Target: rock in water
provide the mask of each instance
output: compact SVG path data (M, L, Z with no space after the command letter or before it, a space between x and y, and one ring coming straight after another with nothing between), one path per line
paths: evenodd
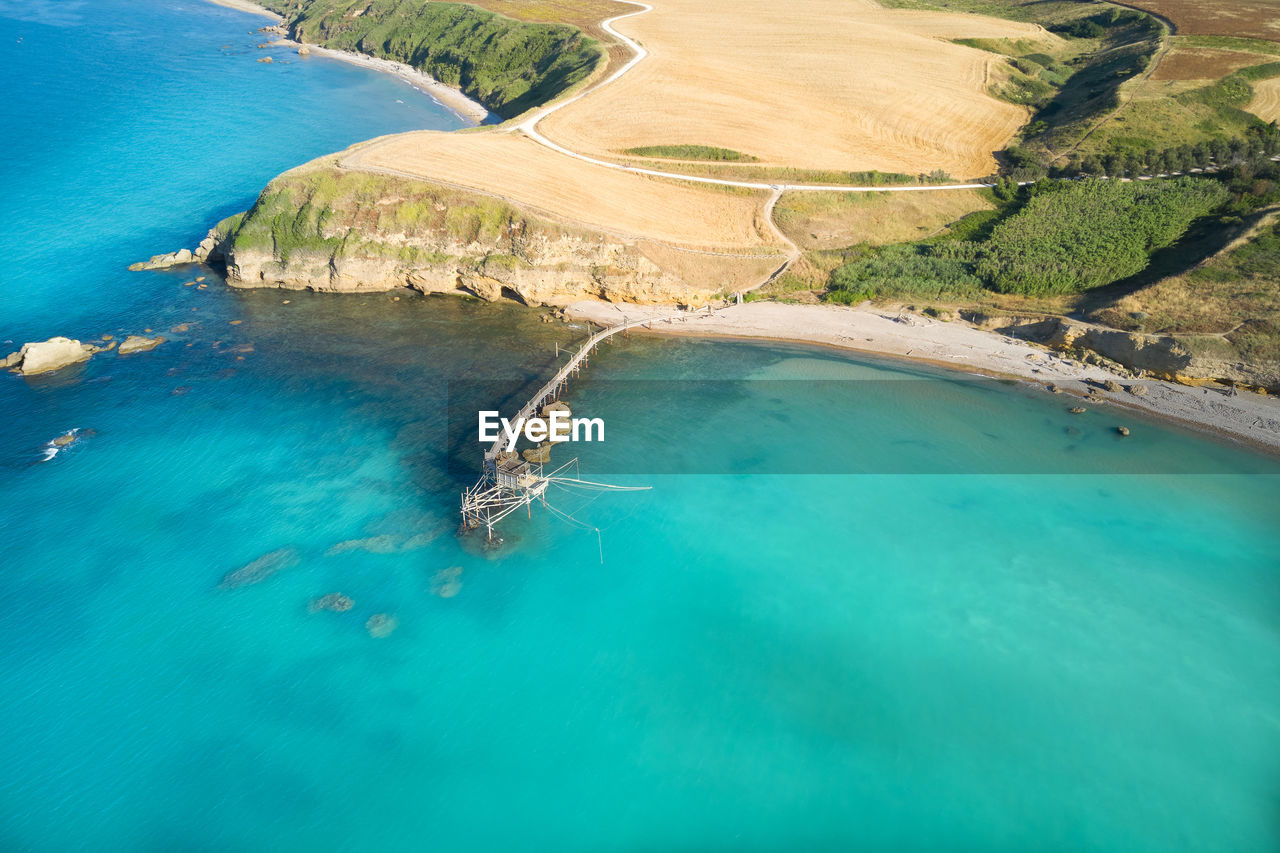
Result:
M525 460L532 463L546 463L550 461L551 457L551 443L547 442L535 448L530 448L523 451L522 455Z
M322 611L345 612L351 610L354 605L353 598L341 593L330 593L312 601L308 607L309 612L314 613Z
M278 572L296 565L299 561L299 555L296 549L287 547L267 553L244 566L225 575L219 585L219 589L233 589L262 582Z
M1116 430L1120 436L1128 437L1130 434L1130 430L1125 426L1117 426Z
M63 337L54 337L45 341L26 343L18 352L12 353L1 362L0 366L11 368L24 375L31 375L55 371L72 364L87 360L102 349L76 340Z
M60 448L65 447L75 442L77 430L71 430L51 440L51 442L54 446Z
M384 638L390 635L397 627L398 621L394 615L386 614L373 614L366 623L366 628L370 636L374 638Z
M126 355L137 352L142 352L150 350L165 342L166 339L162 337L151 338L135 335L130 335L118 346L118 351L120 355Z
M129 266L129 271L151 270L160 269L192 263L197 260L191 250L183 248L177 251L160 255L152 256L148 261L135 263Z
M311 54L310 48L305 45L301 45L297 50L297 55L302 56L307 56Z
M1084 407L1080 406L1074 406L1076 407L1071 407L1068 411L1073 414L1081 414L1086 412L1088 410Z

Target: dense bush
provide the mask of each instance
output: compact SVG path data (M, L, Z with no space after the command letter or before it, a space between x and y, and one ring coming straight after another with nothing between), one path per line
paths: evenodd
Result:
M603 57L602 48L575 28L562 25L525 23L466 4L407 0L303 0L299 3L269 0L265 5L283 14L291 33L298 39L336 49L360 52L409 64L450 85L456 86L500 116L511 117L549 100L589 75Z
M1085 181L1057 184L1054 190L1036 193L1019 212L995 227L975 270L995 291L1039 295L1076 292L1108 284L1145 269L1151 252L1177 242L1193 220L1208 213L1228 200L1227 190L1215 181L1187 178L1154 182Z
M895 295L929 298L970 294L980 291L982 283L973 273L969 262L974 252L966 252L965 247L974 245L951 241L945 250L929 245L901 244L882 247L872 253L839 267L832 273L827 297L829 301L851 304L867 299Z

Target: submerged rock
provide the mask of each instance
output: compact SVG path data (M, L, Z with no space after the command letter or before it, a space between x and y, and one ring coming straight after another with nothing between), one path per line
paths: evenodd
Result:
M118 346L118 353L121 355L127 355L132 353L148 351L164 343L166 339L162 337L149 338L137 335L130 335Z
M432 578L431 593L442 598L452 598L460 592L462 585L460 578L463 570L461 567L455 566L438 571Z
M219 585L219 589L234 589L263 582L276 573L296 565L300 559L297 549L290 547L286 547L265 554L242 567L225 575Z
M55 371L75 363L85 361L106 348L63 337L54 337L42 342L31 342L24 344L20 350L10 354L0 363L0 367L10 368L24 375L32 375Z
M331 546L326 552L326 556L333 556L352 551L361 550L375 554L387 554L396 552L400 547L400 542L397 537L389 534L381 535L343 541Z
M366 624L366 628L370 636L374 638L384 638L388 636L395 630L398 625L398 620L394 615L378 613L370 617Z
M1073 414L1081 414L1087 411L1086 407L1080 406L1071 407L1068 411Z
M353 598L341 593L330 593L311 601L308 606L309 612L314 613L322 611L345 612L353 609L354 603Z

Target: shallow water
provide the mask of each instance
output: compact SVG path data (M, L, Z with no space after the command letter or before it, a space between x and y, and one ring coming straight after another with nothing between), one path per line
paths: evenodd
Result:
M458 497L478 453L456 442L461 421L491 394L515 402L586 329L538 322L536 312L440 297L340 296L183 287L191 273L122 273L127 262L195 241L209 222L245 206L272 173L359 138L449 118L399 82L335 63L255 64L253 18L206 5L153 3L75 5L79 23L108 21L119 44L139 46L122 68L103 60L92 29L0 19L3 44L39 42L41 61L5 65L21 103L0 127L25 166L4 166L28 203L5 196L9 262L0 281L0 339L191 327L149 354L99 356L79 370L31 381L0 375L0 602L0 849L646 849L667 848L1270 850L1280 842L1280 572L1276 462L1107 409L1074 418L1050 395L803 347L633 337L603 349L571 396L576 410L606 419L605 444L582 448L582 475L653 488L647 492L552 495L586 530L539 509L505 523L498 552L454 535ZM124 145L57 147L100 101L118 126L156 128ZM226 574L283 547L298 560L257 585L218 589ZM355 600L350 613L308 613L309 600L339 590ZM46 441L73 427L84 437L45 463ZM396 615L395 632L373 640L364 625L377 612ZM183 94L161 101L137 94L141 79ZM453 597L439 571L462 568Z

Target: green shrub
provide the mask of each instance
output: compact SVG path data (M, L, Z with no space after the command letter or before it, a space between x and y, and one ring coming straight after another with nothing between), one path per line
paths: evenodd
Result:
M976 268L978 275L999 292L1043 295L1076 292L1105 285L1139 272L1147 266L1151 252L1177 242L1193 220L1225 203L1229 194L1218 182L1180 177L1174 180L1144 182L1084 181L1061 185L1052 191L1035 194L1018 213L996 226Z

